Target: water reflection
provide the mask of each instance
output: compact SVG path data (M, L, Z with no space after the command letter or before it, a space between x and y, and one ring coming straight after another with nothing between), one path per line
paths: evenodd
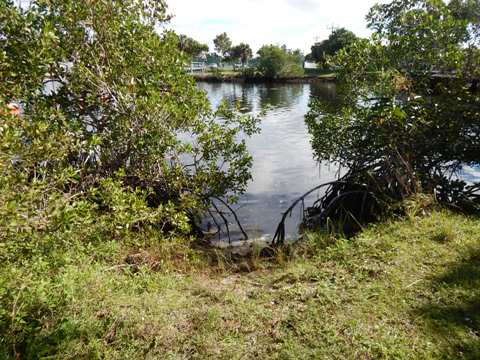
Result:
M341 105L341 99L337 94L337 89L334 83L272 85L260 84L216 83L214 84L200 83L199 87L205 90L214 108L225 98L231 105L239 102L245 113L257 113L268 108L261 124L261 133L246 140L248 147L254 159L253 170L253 180L249 185L247 193L242 197L236 209L241 221L251 238L262 237L271 239L283 212L300 196L317 185L333 180L337 177L337 166L326 164L318 165L314 159L309 141L309 135L304 120L311 99L320 99L335 107ZM462 179L470 184L480 179L480 167L465 166L458 175ZM291 219L286 229L292 238L297 234L300 216L300 208ZM233 238L241 239L241 235L232 223ZM313 194L309 201L316 199L319 194Z
M459 176L460 178L468 184L471 185L480 181L480 166L476 165L478 166L464 166L462 170L460 171Z
M338 101L337 91L337 87L335 83L331 82L321 82L317 83L312 83L310 86L310 92L312 97L318 98L324 100L329 101L333 103Z
M284 109L289 109L293 108L298 100L302 98L305 91L306 86L299 84L294 84L290 85L266 85L259 87L259 102L262 109L272 108L277 109L283 108Z
M237 212L250 237L272 237L281 215L296 198L321 183L333 180L336 176L337 167L326 164L320 165L314 160L307 129L304 120L304 116L308 110L308 104L312 96L329 101L335 101L335 85L327 83L317 84L292 84L280 85L224 83L199 83L199 87L205 90L213 106L217 107L224 98L231 104L239 102L246 113L257 113L267 108L266 114L261 123L261 133L247 139L248 148L253 157L253 180L249 185L247 193L241 198L237 208ZM300 213L287 224L287 232L294 236L299 225Z

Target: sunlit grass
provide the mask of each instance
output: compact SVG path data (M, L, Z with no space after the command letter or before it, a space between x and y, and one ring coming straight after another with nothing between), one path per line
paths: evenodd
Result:
M336 240L313 234L298 250L281 264L256 258L248 274L240 267L209 268L202 266L180 272L171 265L153 269L148 259L133 267L124 267L122 249L112 245L102 249L113 254L108 260L95 259L90 255L78 256L51 277L38 271L35 282L24 282L36 289L25 289L15 305L20 309L30 309L34 326L16 350L27 358L55 355L59 358L218 358L222 359L261 358L381 359L480 358L480 220L438 210L427 216L412 216L408 219L371 226L353 240ZM28 269L17 269L18 275L28 279ZM22 305L22 301L33 302L36 306ZM5 351L10 351L10 345L3 341Z

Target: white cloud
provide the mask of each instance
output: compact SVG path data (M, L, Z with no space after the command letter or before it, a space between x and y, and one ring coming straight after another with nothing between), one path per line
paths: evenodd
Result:
M287 0L287 2L291 7L301 9L299 10L307 11L311 11L316 9L320 6L320 2L319 1L311 0Z
M168 0L169 12L175 16L169 27L180 33L188 35L200 41L208 44L213 51L213 39L218 33L227 32L232 39L234 43L245 42L249 43L255 51L263 44L285 44L290 48L299 48L305 52L309 52L310 47L316 38L323 39L328 37L332 26L345 27L360 36L368 36L369 32L366 27L365 17L369 10L378 0L256 0L239 0L235 1L213 0L194 1L190 0Z

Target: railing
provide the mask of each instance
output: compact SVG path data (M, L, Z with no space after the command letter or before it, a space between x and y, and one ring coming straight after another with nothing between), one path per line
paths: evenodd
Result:
M207 64L204 62L192 62L189 67L186 68L186 70L192 73L198 71L203 72L206 70Z

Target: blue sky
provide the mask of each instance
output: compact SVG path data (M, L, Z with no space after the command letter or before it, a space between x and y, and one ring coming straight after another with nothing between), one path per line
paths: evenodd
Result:
M370 7L379 2L390 2L386 0L237 0L167 0L169 11L174 17L172 21L168 27L174 29L177 33L185 34L209 45L213 52L213 39L218 33L227 32L235 44L242 42L248 42L256 52L262 44L285 44L290 48L299 48L305 52L309 52L310 47L317 38L321 40L328 37L332 26L348 28L360 36L368 36L369 32L366 26L365 17Z

